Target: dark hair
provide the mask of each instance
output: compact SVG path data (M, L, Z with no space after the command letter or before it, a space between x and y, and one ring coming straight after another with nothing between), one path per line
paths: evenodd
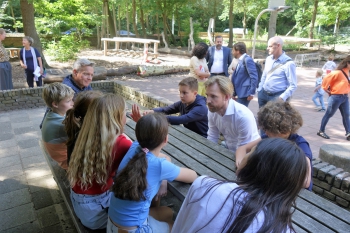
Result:
M194 91L198 91L198 81L197 79L192 77L187 77L189 78L185 78L180 81L178 85L181 86L188 86L190 90Z
M349 55L344 59L343 59L336 69L339 70L341 70L347 67L347 64L350 63L350 55Z
M264 214L264 220L258 232L277 232L275 233L285 232L288 228L294 231L292 224L292 212L291 208L295 206L295 202L297 195L304 186L307 173L309 168L304 153L296 144L281 138L268 138L259 142L255 151L248 157L246 165L237 172L237 178L236 182L239 186L231 191L222 205L219 210L212 219L223 209L226 203L232 201L234 206L227 218L221 232L245 232L252 223L258 214ZM232 181L220 180L216 180L209 183L208 187L202 197L190 202L191 203L199 201L213 189L215 190L218 186L227 183L232 183ZM204 229L210 222L200 229Z
M275 134L285 134L289 133L291 134L296 133L299 128L303 125L303 120L301 114L294 108L292 106L288 101L277 100L275 101L270 101L263 107L259 109L258 116L258 124L261 129L269 132Z
M234 44L233 47L233 48L235 51L239 51L240 54L248 53L247 52L246 46L244 42L238 42Z
M224 38L220 35L216 36L215 35L214 41L215 41L219 38Z
M88 108L93 99L100 97L104 94L103 93L99 91L84 91L79 93L78 93L74 101L74 106L73 108L68 110L66 114L66 118L64 119L63 123L65 126L65 130L67 134L68 138L67 142L66 143L68 152L68 156L69 158L72 152L81 127Z
M135 132L137 140L140 146L136 149L135 154L125 167L120 172L114 179L114 183L111 189L114 193L115 197L119 198L119 199L135 201L145 200L144 192L147 187L147 181L146 177L148 165L145 151L142 149L146 148L151 151L156 148L164 142L168 133L168 122L166 117L159 113L150 113L140 118L136 125Z
M206 43L202 42L201 42L197 44L196 44L192 51L192 56L196 56L199 59L203 59L205 57L209 47Z

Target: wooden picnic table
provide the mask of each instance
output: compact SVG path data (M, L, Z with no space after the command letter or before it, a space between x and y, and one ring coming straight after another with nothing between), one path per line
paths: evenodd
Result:
M139 43L144 44L144 50L148 49L148 45L152 43L154 43L154 49L153 54L158 54L158 45L160 42L159 40L147 39L138 38L120 37L115 37L111 38L101 38L101 42L102 40L104 43L104 56L107 56L107 48L108 42L115 42L115 49L118 50L119 50L120 46L120 43L123 42Z
M207 175L215 178L227 180L236 180L236 170L235 159L232 152L216 143L214 143L199 135L181 126L169 126L169 139L167 145L163 148L163 152L171 157L173 163L179 166L187 167L196 171L198 175ZM314 193L303 189L296 200L297 206L292 218L293 225L297 232L313 232L317 233L334 232L350 232L350 212L317 195ZM183 201L187 194L190 185L175 181L168 183L168 190L172 193L179 199ZM134 131L136 123L130 119L128 119L124 132L134 141L136 139Z

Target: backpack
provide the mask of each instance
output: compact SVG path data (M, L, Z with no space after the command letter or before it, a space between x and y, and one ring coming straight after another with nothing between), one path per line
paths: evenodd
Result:
M261 80L262 74L263 74L262 65L258 62L254 61L256 67L258 78L257 86L258 86ZM247 71L246 61L246 57L247 57L246 55L243 61L243 62L248 74L249 74L248 69Z

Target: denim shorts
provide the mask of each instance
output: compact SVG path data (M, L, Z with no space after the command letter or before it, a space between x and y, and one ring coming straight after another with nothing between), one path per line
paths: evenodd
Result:
M92 229L102 229L106 228L107 224L108 216L108 208L110 204L111 195L113 195L113 192L107 191L101 194L96 195L76 194L71 188L71 195L70 195L72 203L75 213L85 227Z
M168 223L159 221L150 216L148 216L148 217L144 223L143 224L141 228L139 228L133 229L128 231L128 233L170 233L170 229ZM108 218L107 229L107 233L118 233L118 227L115 225L113 223L110 219L111 218Z

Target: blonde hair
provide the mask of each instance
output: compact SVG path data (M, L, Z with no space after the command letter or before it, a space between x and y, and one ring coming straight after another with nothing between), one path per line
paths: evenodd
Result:
M110 174L113 160L112 155L113 147L116 139L123 131L123 119L125 112L125 104L124 100L121 96L113 94L105 94L104 96L94 99L89 106L74 148L68 170L68 178L72 187L78 184L85 190L92 186L94 181L101 186L105 186L108 178Z
M317 69L316 74L318 77L323 75L323 70L321 69Z
M75 93L72 88L64 84L56 82L47 85L43 88L42 97L44 100L47 106L51 108L53 107L52 104L54 102L57 104L64 99L68 97L73 97Z
M206 88L211 86L215 84L216 83L218 84L220 91L222 94L232 96L233 94L233 85L230 79L224 76L214 76L210 78L204 83L205 87Z

